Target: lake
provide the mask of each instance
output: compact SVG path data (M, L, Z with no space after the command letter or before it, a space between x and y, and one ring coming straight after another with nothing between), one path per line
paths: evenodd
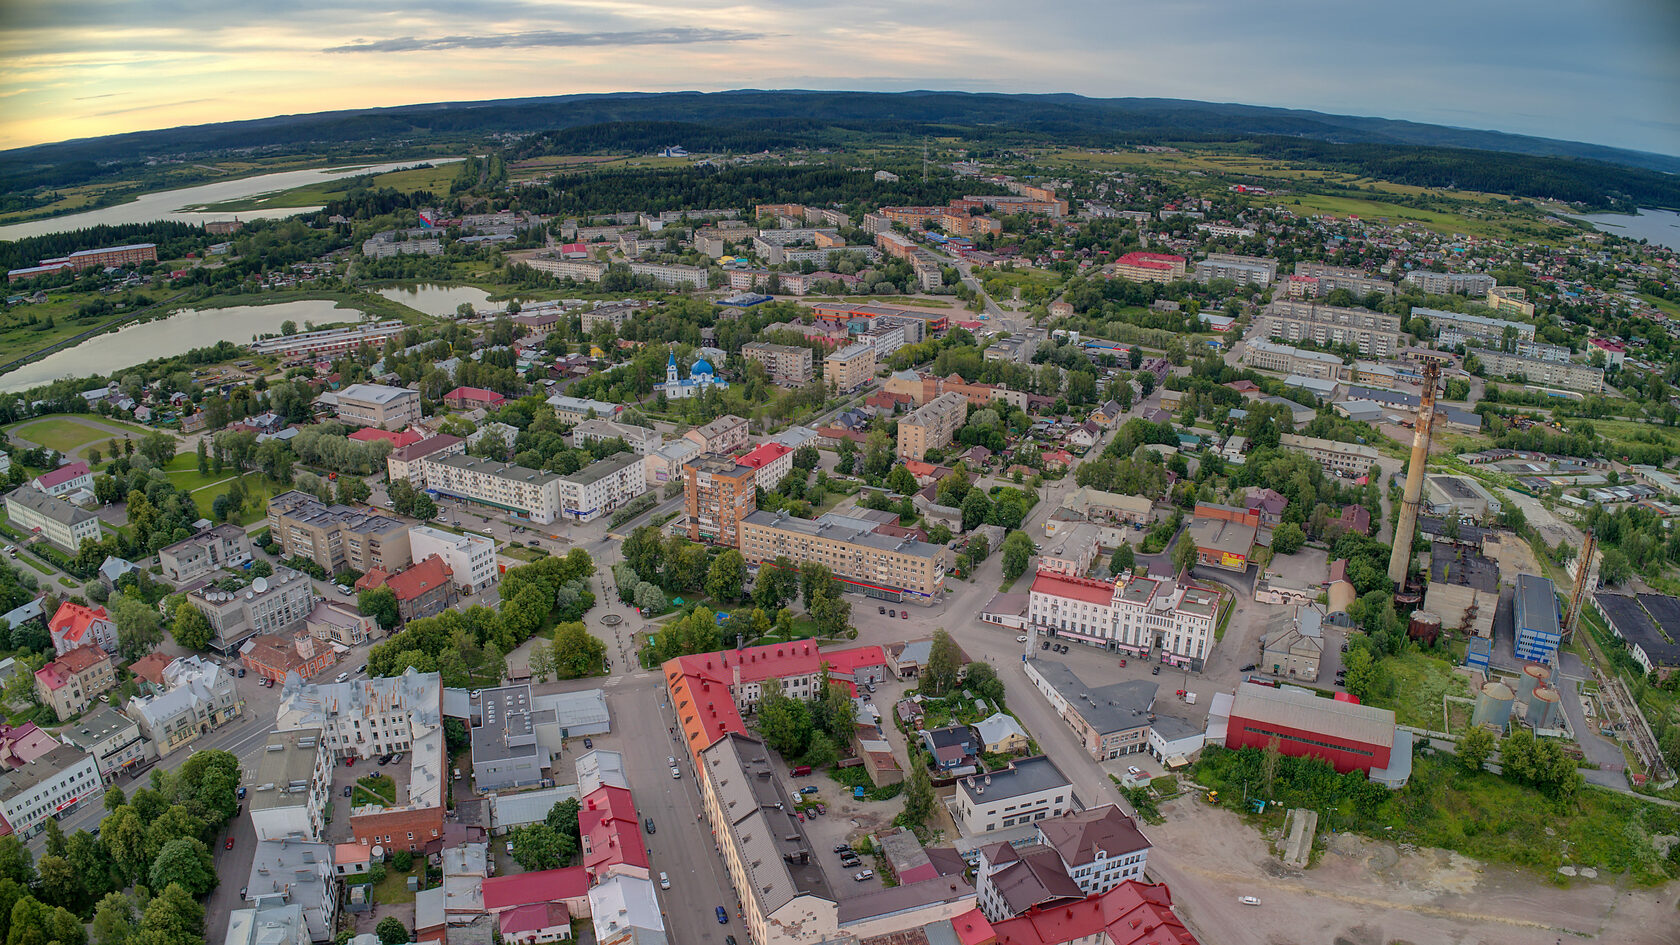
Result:
M206 213L193 209L221 202L283 191L309 184L373 173L380 173L408 168L421 163L442 164L448 161L437 160L289 171L222 181L188 188L144 194L134 200L101 209L37 220L0 227L0 240L10 240L80 229L103 224L113 225L148 222L167 219L196 224L217 220L285 217L320 209L316 207L277 208L252 211Z
M302 331L305 323L355 322L362 316L358 310L337 308L331 300L301 300L268 305L180 311L167 318L126 326L116 331L101 334L0 376L0 392L10 393L25 390L65 376L107 375L152 359L176 355L221 341L248 343L254 335L279 333L282 321L293 320Z
M377 290L379 295L435 317L453 317L459 305L463 303L471 304L475 309L488 308L489 293L474 286L421 283L423 284L385 287Z
M1633 239L1645 239L1652 243L1680 251L1680 212L1641 208L1636 215L1607 213L1587 215L1579 217L1601 231Z

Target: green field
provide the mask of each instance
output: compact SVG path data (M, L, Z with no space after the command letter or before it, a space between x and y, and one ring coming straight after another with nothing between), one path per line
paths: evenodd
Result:
M351 190L362 186L363 178L353 177L320 182L268 194L230 200L209 205L204 209L209 212L235 212L261 209L320 206L346 196ZM453 163L426 168L416 168L374 175L366 182L375 189L388 187L404 193L419 191L445 192L456 171Z
M88 444L100 445L119 435L84 422L75 415L56 415L23 422L6 429L7 433L62 453L69 453ZM135 438L142 437L155 431L128 423L103 417L89 417L101 424L127 431Z
M1415 652L1409 652L1401 656L1385 658L1379 662L1379 679L1367 701L1373 706L1392 709L1396 715L1396 723L1439 731L1444 723L1442 695L1470 696L1467 680L1444 661Z
M216 498L227 493L235 479L241 480L249 496L256 496L256 501L248 500L239 521L240 525L249 525L266 517L267 500L275 493L275 485L264 476L252 473L241 475L234 469L227 468L219 475L212 473L206 475L198 473L196 453L179 453L165 468L165 473L175 486L190 493L201 514L208 515Z

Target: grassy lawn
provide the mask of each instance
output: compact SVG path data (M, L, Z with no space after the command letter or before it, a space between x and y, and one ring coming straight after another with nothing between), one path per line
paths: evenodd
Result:
M356 781L352 801L352 806L361 806L365 804L376 804L388 807L395 805L396 786L393 779L383 774L377 774L362 777Z
M74 415L56 415L23 422L7 429L8 433L65 454L88 444L102 444L114 437L112 433L83 421ZM136 439L156 431L124 422L101 417L89 418L107 426L127 431Z
M378 904L413 903L416 893L407 889L407 881L410 876L418 877L423 888L425 882L423 871L424 858L420 858L416 867L408 872L398 872L387 867L387 875L380 883L372 887L371 893L374 902Z
M1380 661L1381 677L1367 702L1372 705L1395 710L1397 724L1422 727L1438 732L1443 724L1442 695L1470 696L1467 680L1443 660L1415 652L1410 652L1402 656L1385 658Z
M208 515L216 498L228 492L235 480L242 481L248 497L255 497L255 502L249 498L239 519L240 525L249 525L265 517L267 501L276 492L276 485L265 476L248 473L242 476L230 468L225 468L220 475L214 473L202 474L198 471L196 454L182 453L173 458L165 468L165 473L174 485L191 494L201 513Z

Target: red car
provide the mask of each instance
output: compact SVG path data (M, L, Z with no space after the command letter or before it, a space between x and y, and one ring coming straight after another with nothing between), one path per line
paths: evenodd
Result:
M224 848L231 850L234 846L235 843L234 838L230 837L225 841Z

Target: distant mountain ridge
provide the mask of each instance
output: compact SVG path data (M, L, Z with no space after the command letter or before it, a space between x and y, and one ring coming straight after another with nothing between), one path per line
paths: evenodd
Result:
M129 161L173 153L272 147L305 147L367 141L394 141L419 135L523 134L612 123L734 123L771 120L869 131L883 127L903 131L945 125L1009 131L1072 146L1109 146L1167 140L1223 139L1258 136L1286 136L1343 144L1384 144L1456 148L1594 161L1680 175L1680 157L1569 141L1380 118L1338 115L1307 110L1150 98L1090 98L1069 93L1022 94L921 91L891 93L790 90L737 90L724 92L606 93L425 104L292 115L136 132L32 146L0 152L0 173L63 163Z

